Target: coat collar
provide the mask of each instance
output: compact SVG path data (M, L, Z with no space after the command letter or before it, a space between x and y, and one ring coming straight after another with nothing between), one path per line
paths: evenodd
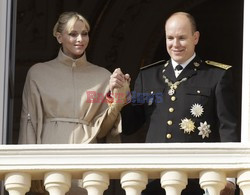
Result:
M202 61L197 57L195 57L185 68L178 77L177 79L175 76L175 75L173 67L171 63L171 60L167 61L167 62L164 66L165 72L164 70L163 74L172 81L174 82L178 80L180 80L186 77L187 78L193 77L192 76L197 74L197 70L200 68L201 64Z
M181 73L178 77L177 79L179 80L185 77L188 78L192 77L192 76L197 74L197 70L200 69L201 63L202 61L197 57L195 57L187 66Z
M73 67L86 66L87 64L86 56L84 52L84 55L77 59L74 59L68 56L63 53L62 49L60 49L58 55L58 57L57 57L60 62L68 66Z
M175 81L176 79L173 67L171 61L172 60L168 60L164 65L163 71L163 75L164 75L169 79L172 81Z

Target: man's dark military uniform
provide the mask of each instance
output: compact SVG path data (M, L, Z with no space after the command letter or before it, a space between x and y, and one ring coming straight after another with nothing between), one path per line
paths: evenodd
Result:
M142 124L146 123L148 128L146 139L146 143L161 143L184 142L235 142L240 140L237 131L236 112L234 106L234 96L232 88L232 74L230 66L209 61L202 61L196 56L186 67L176 79L174 71L171 61L161 61L141 69L135 83L134 91L132 93L132 104L127 105L122 111L123 121L123 132L128 135L139 128ZM197 194L192 192L192 195Z

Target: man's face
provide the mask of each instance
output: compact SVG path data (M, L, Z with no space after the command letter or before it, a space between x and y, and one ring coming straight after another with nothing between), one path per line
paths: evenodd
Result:
M180 64L183 63L189 59L193 55L195 50L195 46L198 42L199 38L199 33L198 31L194 32L192 32L192 28L191 24L189 20L185 15L179 14L180 15L175 15L170 18L166 23L165 27L166 41L166 47L169 54L171 58L175 61Z

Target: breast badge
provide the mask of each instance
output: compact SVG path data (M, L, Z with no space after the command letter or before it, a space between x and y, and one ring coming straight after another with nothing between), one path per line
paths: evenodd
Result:
M180 125L179 123L180 127L180 130L181 128L184 132L185 133L191 134L189 133L194 132L195 128L195 126L194 122L190 119L184 118L186 119L182 119Z
M191 115L197 118L201 116L203 114L204 110L202 105L196 103L192 105L190 111L191 111Z
M197 134L202 136L202 139L206 138L204 137L209 137L209 135L211 132L209 123L208 125L206 121L204 123L200 122L200 126L198 127L199 133L200 134Z
M181 119L181 123L179 123L180 127L180 129L184 131L184 133L190 134L191 133L195 131L196 125L194 121L192 119L184 118L185 119ZM199 135L203 138L201 139L209 138L209 134L211 133L210 125L209 125L206 120L205 122L200 122L200 124L198 128L197 128L199 131L198 135ZM193 117L198 118L202 116L204 112L204 109L202 105L197 103L196 103L192 105L190 109L190 112Z

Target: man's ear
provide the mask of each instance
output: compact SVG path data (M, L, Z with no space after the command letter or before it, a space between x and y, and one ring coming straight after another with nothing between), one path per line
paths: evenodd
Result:
M194 37L195 45L198 44L200 36L200 32L198 31L197 30L194 34Z

